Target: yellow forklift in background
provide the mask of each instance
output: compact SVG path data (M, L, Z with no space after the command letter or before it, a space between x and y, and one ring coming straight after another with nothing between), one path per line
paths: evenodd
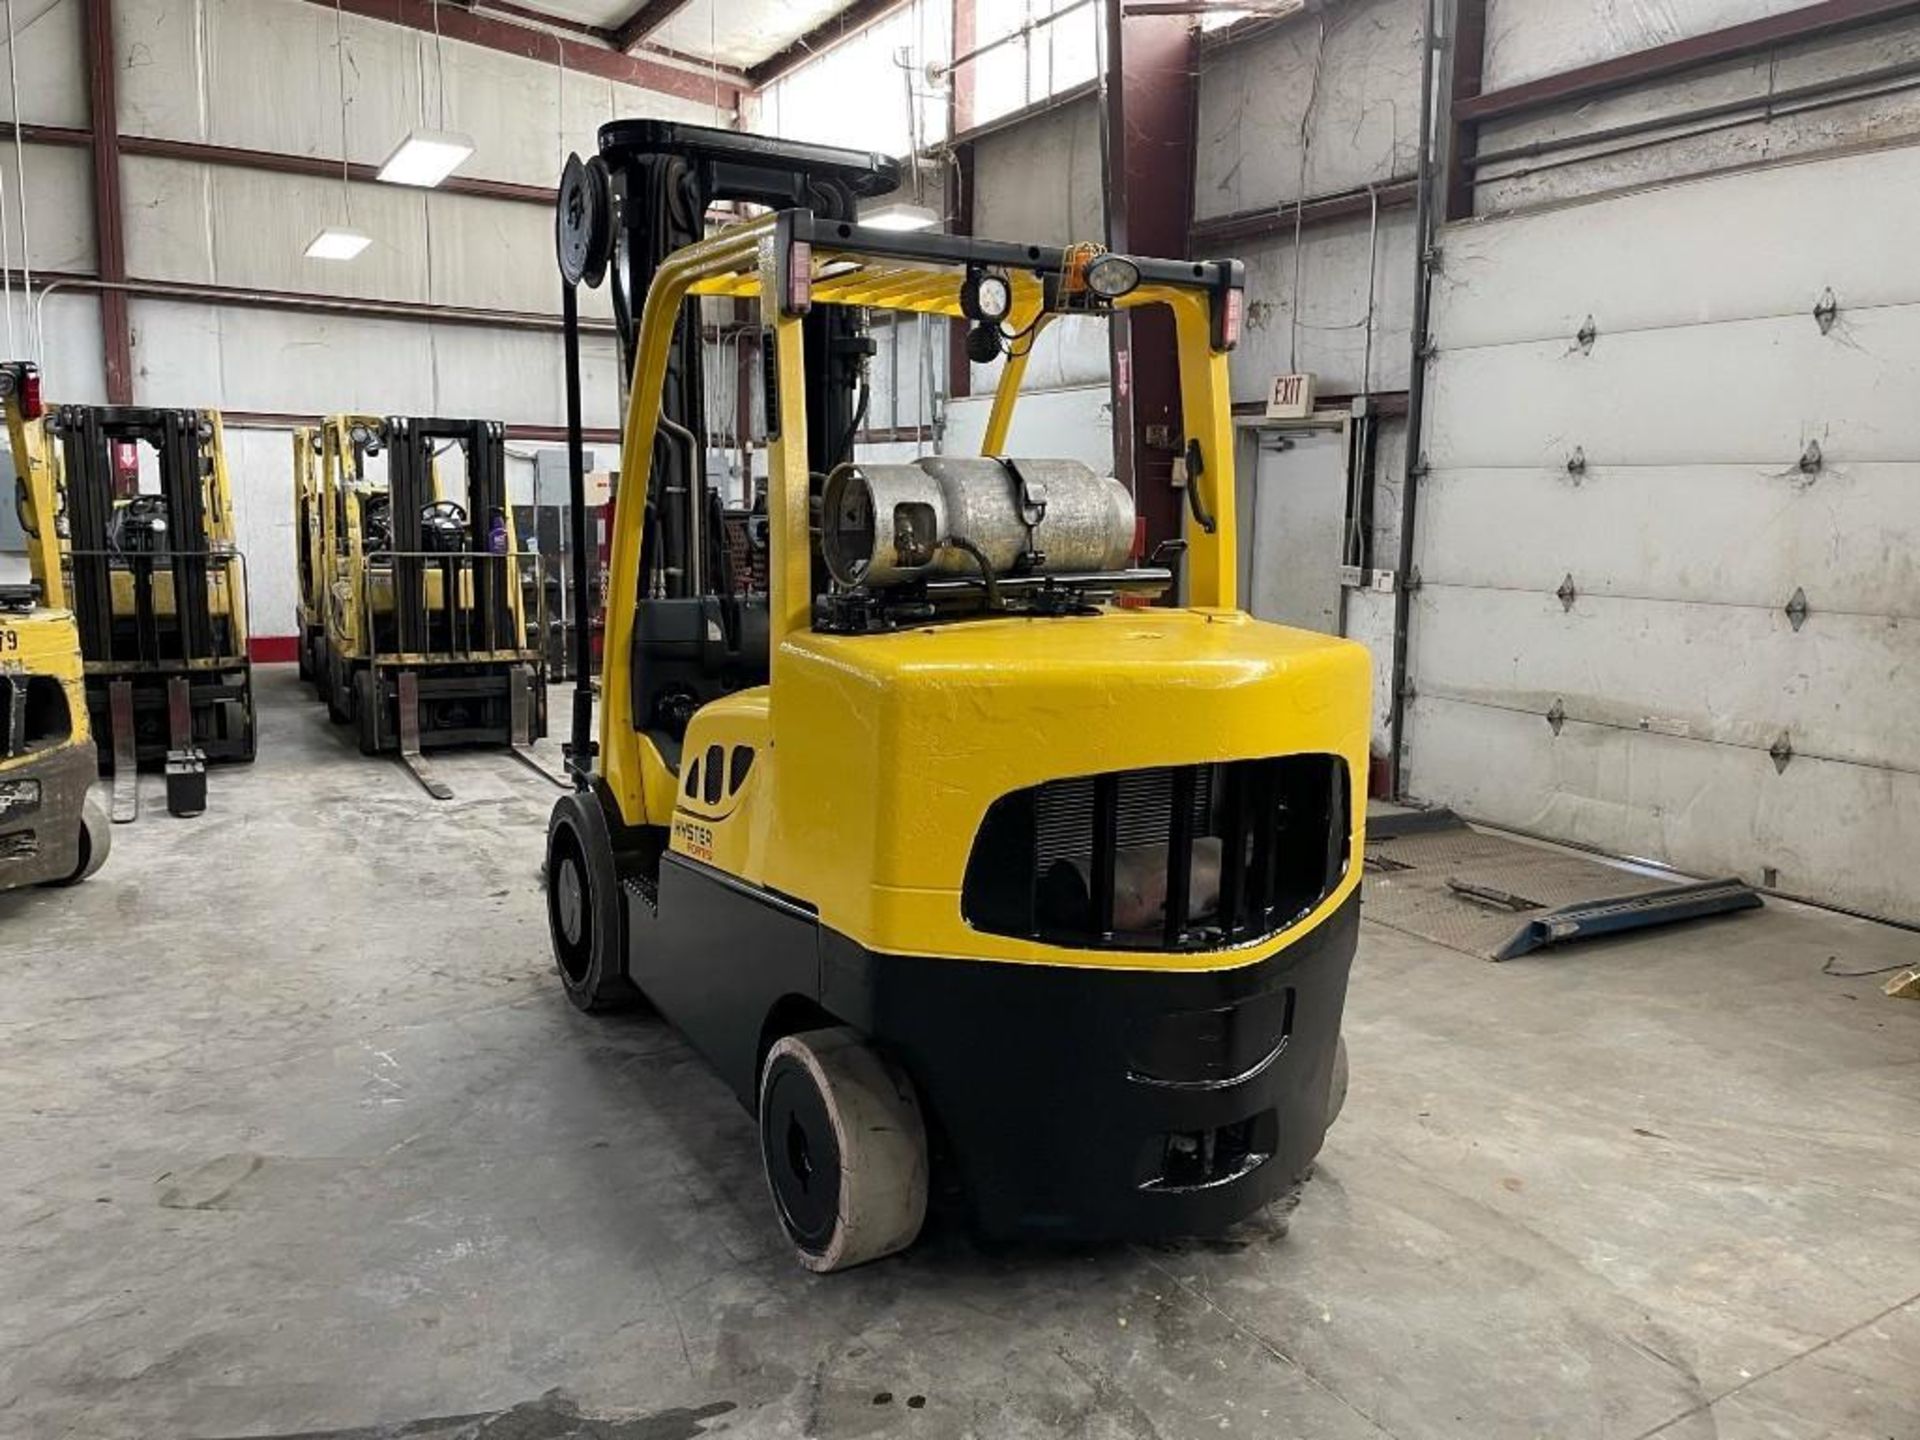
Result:
M856 200L893 186L891 160L660 121L605 125L594 160L570 162L559 194L574 484L581 485L576 286L612 269L631 386L621 451L630 488L616 511L597 746L582 685L569 754L577 784L550 817L545 871L551 940L566 995L587 1011L649 1000L686 1035L755 1116L775 1214L803 1265L835 1271L910 1245L934 1191L955 1196L984 1230L1074 1239L1218 1232L1289 1192L1302 1180L1345 1093L1341 1016L1358 926L1371 664L1357 644L1256 621L1237 606L1232 425L1227 362L1242 316L1242 267L860 227ZM1033 338L1063 315L1102 320L1147 305L1171 312L1178 343L1189 534L1140 561L1128 491L1077 462L1007 455L1006 444ZM964 319L975 356L1005 358L980 456L868 464L854 447L863 327L874 310ZM770 560L767 594L741 596L713 535L700 451L699 306L709 296L757 306L764 337ZM701 238L708 203L743 200L775 212ZM1181 589L1185 603L1151 609L1134 604Z
M89 728L77 624L68 607L59 544L60 504L52 465L38 462L16 470L14 508L25 545L25 557L0 554L0 891L38 884L72 884L98 871L110 851L110 826L89 792L99 770ZM9 421L18 425L38 417L40 376L30 364L0 365L0 394L7 401ZM15 573L7 562L23 562L22 573Z
M546 731L543 591L537 585L530 615L526 579L537 573L530 556L520 551L506 491L504 427L496 420L340 415L326 418L319 431L317 585L324 627L312 665L331 718L354 726L362 754L394 752L436 799L453 796L424 758L425 748L465 745L502 745L548 779L555 779L530 752ZM296 474L304 456L296 440Z
M205 809L207 763L254 759L256 736L248 630L245 561L237 546L220 415L212 410L66 404L26 415L17 393L6 402L17 472L47 466L64 501L63 553L69 599L78 621L92 730L107 737L100 768L113 776L112 819L119 824L138 817L137 769L164 766L169 813L194 816Z
M326 573L321 510L322 429L314 426L300 426L292 432L294 486L296 586L296 618L298 630L298 674L301 681L315 684L319 694L319 660L324 642Z

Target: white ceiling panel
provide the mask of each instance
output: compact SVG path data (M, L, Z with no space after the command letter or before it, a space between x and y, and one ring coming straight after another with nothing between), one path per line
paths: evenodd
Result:
M736 68L746 68L768 58L846 8L847 0L693 0L648 38L650 42Z
M538 0L537 4L522 4L521 8L534 11L564 21L571 21L607 29L613 29L635 12L643 0Z

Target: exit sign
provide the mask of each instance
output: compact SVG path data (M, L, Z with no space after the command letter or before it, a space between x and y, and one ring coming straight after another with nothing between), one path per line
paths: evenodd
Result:
M1315 403L1315 376L1311 373L1277 375L1273 379L1265 415L1270 419L1307 419L1313 414Z

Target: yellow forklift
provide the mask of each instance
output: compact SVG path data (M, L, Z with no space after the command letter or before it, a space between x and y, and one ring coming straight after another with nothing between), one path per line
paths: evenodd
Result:
M0 891L37 884L68 885L89 877L103 864L110 850L110 826L88 792L98 772L86 708L78 628L68 605L59 549L59 500L52 467L43 463L18 469L15 479L15 513L25 546L25 574L0 572ZM6 398L13 424L35 419L40 406L39 376L30 364L0 365L0 395ZM0 555L0 567L17 556Z
M164 766L168 810L178 817L204 811L208 762L253 760L256 735L248 638L246 562L238 548L220 415L212 410L66 404L27 416L17 393L6 402L17 473L47 466L64 502L63 557L84 660L86 701L93 732L109 737L100 768L113 776L112 819L120 824L138 817L137 769Z
M529 607L526 579L537 572L520 548L506 491L504 427L491 420L342 415L327 418L320 428L316 504L319 522L316 582L323 630L311 665L332 719L353 725L362 754L395 753L428 792L441 800L453 795L424 758L427 747L501 745L548 779L555 779L533 755L531 745L546 734L546 674L540 589ZM305 455L296 439L296 476Z
M298 629L298 672L301 682L313 683L324 700L317 677L321 672L318 662L324 646L326 574L321 513L322 429L314 426L300 426L293 433L296 588L296 617Z
M630 392L621 452L630 490L616 509L597 746L582 686L568 756L577 783L549 819L546 878L551 940L566 995L590 1012L648 1000L685 1034L756 1118L775 1213L802 1265L835 1271L910 1245L934 1193L955 1197L982 1230L1073 1239L1216 1233L1290 1192L1304 1176L1346 1091L1340 1025L1358 923L1371 666L1359 645L1256 621L1238 607L1228 359L1242 316L1242 267L860 227L857 199L893 186L891 160L660 121L603 126L594 159L569 162L558 200L575 484L580 484L576 288L613 268ZM1077 463L1005 453L1032 338L1060 315L1104 318L1146 305L1171 311L1178 342L1189 534L1140 561L1126 489ZM974 354L1006 357L980 455L870 464L854 453L862 328L874 310L964 319ZM699 304L711 296L759 307L768 439L769 593L741 598L710 535L700 451ZM708 202L743 200L775 212L701 238Z

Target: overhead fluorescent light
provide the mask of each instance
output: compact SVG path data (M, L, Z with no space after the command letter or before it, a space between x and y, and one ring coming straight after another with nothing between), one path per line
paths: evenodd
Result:
M343 261L355 258L371 243L370 236L360 231L344 227L324 227L316 234L305 249L306 258Z
M381 182L424 188L438 187L473 151L473 144L469 136L451 132L417 129L410 133L389 156L378 173Z
M907 202L890 202L862 213L858 221L863 227L893 231L913 231L931 228L941 223L941 216L931 208Z

